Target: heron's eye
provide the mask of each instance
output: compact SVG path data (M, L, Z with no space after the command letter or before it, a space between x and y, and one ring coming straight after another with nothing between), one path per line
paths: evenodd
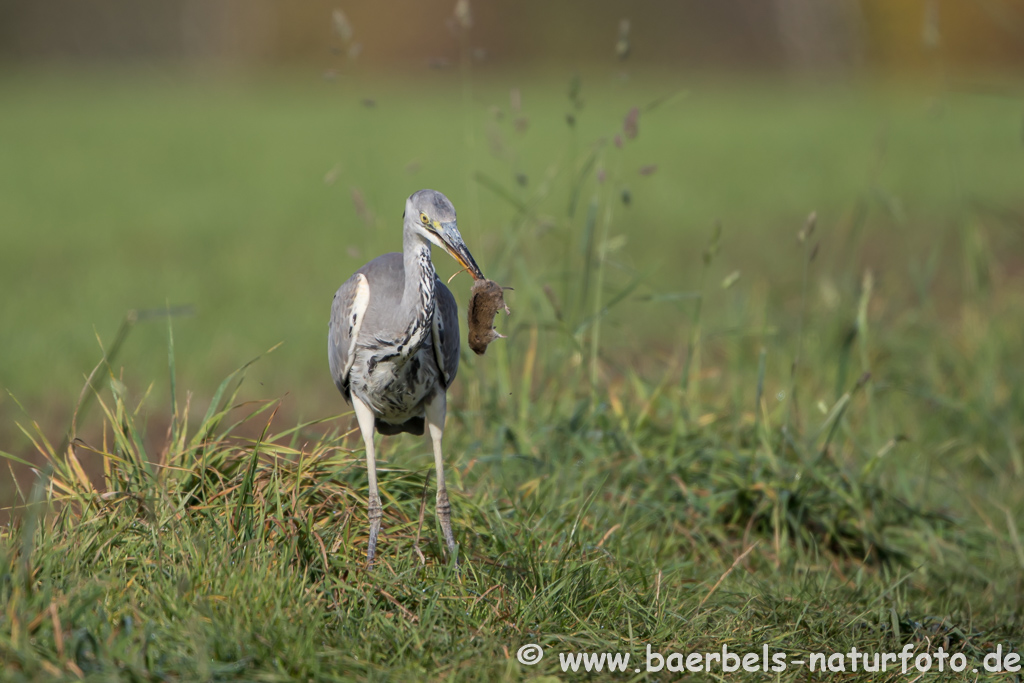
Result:
M425 225L429 225L430 223L428 216L424 213L421 213L420 218L421 222Z

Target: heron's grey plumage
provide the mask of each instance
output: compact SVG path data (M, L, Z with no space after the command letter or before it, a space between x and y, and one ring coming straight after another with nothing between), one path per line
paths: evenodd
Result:
M370 541L367 560L372 562L382 512L376 488L373 430L387 435L405 432L423 435L425 424L430 427L438 478L437 511L449 550L454 550L441 457L441 441L445 412L445 393L454 380L458 370L460 338L457 305L450 291L437 276L430 257L431 242L442 247L473 274L474 279L482 276L456 228L454 208L444 194L424 189L407 199L403 235L403 252L386 254L362 266L337 290L332 306L328 338L328 354L332 378L345 399L352 403L366 447L370 484Z
M366 365L356 368L356 391L377 411L376 429L383 434L411 433L421 436L424 432L422 403L428 388L440 383L442 390L447 390L455 379L459 362L460 334L457 304L449 288L433 273L433 315L423 310L422 337L415 352L406 355L406 351L416 346L415 341L407 338L409 320L402 317L402 297L405 285L405 271L403 253L389 253L376 258L363 266L338 289L333 301L329 338L329 360L332 376L339 391L350 401L352 371L358 358ZM406 401L396 400L389 403L380 396L396 383L407 388L416 388ZM365 311L354 311L361 277L365 278L369 292ZM353 348L351 334L359 322L359 335ZM384 374L382 363L394 369ZM437 327L437 343L432 328L435 323ZM441 353L436 353L434 344L439 344ZM375 383L373 375L380 375Z

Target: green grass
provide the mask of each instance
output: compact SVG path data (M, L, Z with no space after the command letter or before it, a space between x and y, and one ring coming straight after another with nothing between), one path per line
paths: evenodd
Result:
M953 650L977 668L991 649L1021 651L1024 369L1020 102L941 93L938 99L874 89L723 86L650 75L626 81L585 74L576 133L565 125L566 83L479 79L468 113L476 148L468 148L460 84L448 74L430 74L428 85L362 80L331 84L282 78L239 85L168 77L72 80L6 75L0 115L24 131L0 158L0 203L18 229L0 234L4 296L0 334L1 382L28 410L0 397L0 451L41 464L45 488L23 478L17 518L0 532L0 680L516 680L533 677L675 680L675 673L632 674L649 645L657 652L779 651L794 660L813 652ZM396 247L401 200L422 185L444 190L459 208L460 228L487 275L514 288L506 333L483 358L464 355L450 409L445 448L460 566L444 562L435 525L429 447L411 436L384 440L380 475L386 514L376 569L364 570L366 481L359 438L326 376L323 337L330 294L369 255ZM630 674L563 673L558 652L630 652ZM109 350L125 310L161 308L194 305L194 317L153 316L130 327L117 355L98 365L93 325ZM611 145L628 109L688 87L690 94L641 113L638 138ZM77 412L71 452L60 445L85 376L95 366L95 400ZM509 85L520 85L529 129L517 134L507 104ZM546 648L539 666L519 665L515 651L530 642ZM359 187L372 215L364 221L353 210L351 187ZM225 381L227 372L283 340L285 344ZM779 680L804 680L807 670L791 666ZM501 159L489 152L495 129L503 141ZM892 670L872 680L912 680ZM451 285L464 305L468 281Z
M951 97L940 115L930 95L860 87L814 89L705 83L683 76L647 75L624 82L607 74L583 75L580 111L566 97L568 77L536 82L506 74L480 79L470 108L477 148L466 150L462 93L456 74L426 71L424 83L373 78L325 83L313 72L256 81L197 80L156 71L149 73L59 75L10 72L0 77L0 119L13 131L0 156L0 289L18 294L0 299L0 356L19 360L0 365L0 386L55 422L64 423L97 351L95 333L109 340L126 311L192 305L195 317L178 322L179 367L184 385L206 394L243 359L283 340L280 355L254 372L270 396L289 394L292 414L321 414L335 390L324 374L323 337L330 297L347 275L374 254L397 249L402 199L423 186L444 190L459 208L461 229L488 275L522 288L527 275L567 296L563 235L581 233L593 187L592 173L573 222L565 214L577 170L597 140L615 134L629 108L677 92L689 93L640 118L640 135L617 155L606 149L604 163L631 189L633 204L617 210L612 231L627 240L615 259L644 274L637 295L694 289L696 255L716 219L724 226L719 278L738 267L747 286L768 285L778 296L796 300L791 237L812 209L820 215L824 255L858 281L863 265L891 266L905 273L909 259L922 261L972 204L1019 210L1020 106L1012 101L966 95ZM122 361L140 384L164 374L163 331L148 324L139 328ZM631 310L629 328L668 347L689 316L668 305L640 305ZM470 178L477 168L536 209L531 220L518 220L516 209ZM513 131L508 89L519 85L529 126L523 135ZM531 300L518 307L515 328L550 321L548 310ZM626 320L614 317L606 330L611 348L636 348L633 338L615 332ZM372 214L368 224L355 215L351 194L353 186L361 191ZM847 235L862 203L869 219L861 235ZM848 241L866 245L854 264L845 258ZM16 411L5 390L0 396L3 415ZM490 139L501 138L503 159L492 157ZM574 138L564 119L571 110L579 120ZM463 305L469 288L455 280L455 294ZM656 163L659 170L645 178L635 170ZM514 183L516 171L528 176L527 189ZM454 273L454 264L438 259L442 274ZM500 122L489 113L492 104L506 112ZM531 264L528 273L514 271L517 261ZM359 104L364 96L375 98L374 109Z

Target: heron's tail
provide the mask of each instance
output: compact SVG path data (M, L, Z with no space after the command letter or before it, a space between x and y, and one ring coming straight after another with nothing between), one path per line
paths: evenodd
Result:
M376 430L383 435L396 435L405 432L419 436L424 434L424 417L420 416L411 418L405 422L398 424L394 424L383 421L379 418L375 420Z

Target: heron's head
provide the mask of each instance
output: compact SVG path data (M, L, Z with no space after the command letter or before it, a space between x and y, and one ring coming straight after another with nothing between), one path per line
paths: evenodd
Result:
M420 235L434 244L442 248L461 265L468 270L474 279L484 279L483 275L465 244L457 226L455 209L449 199L440 192L425 189L415 193L408 198L404 215L405 229Z

